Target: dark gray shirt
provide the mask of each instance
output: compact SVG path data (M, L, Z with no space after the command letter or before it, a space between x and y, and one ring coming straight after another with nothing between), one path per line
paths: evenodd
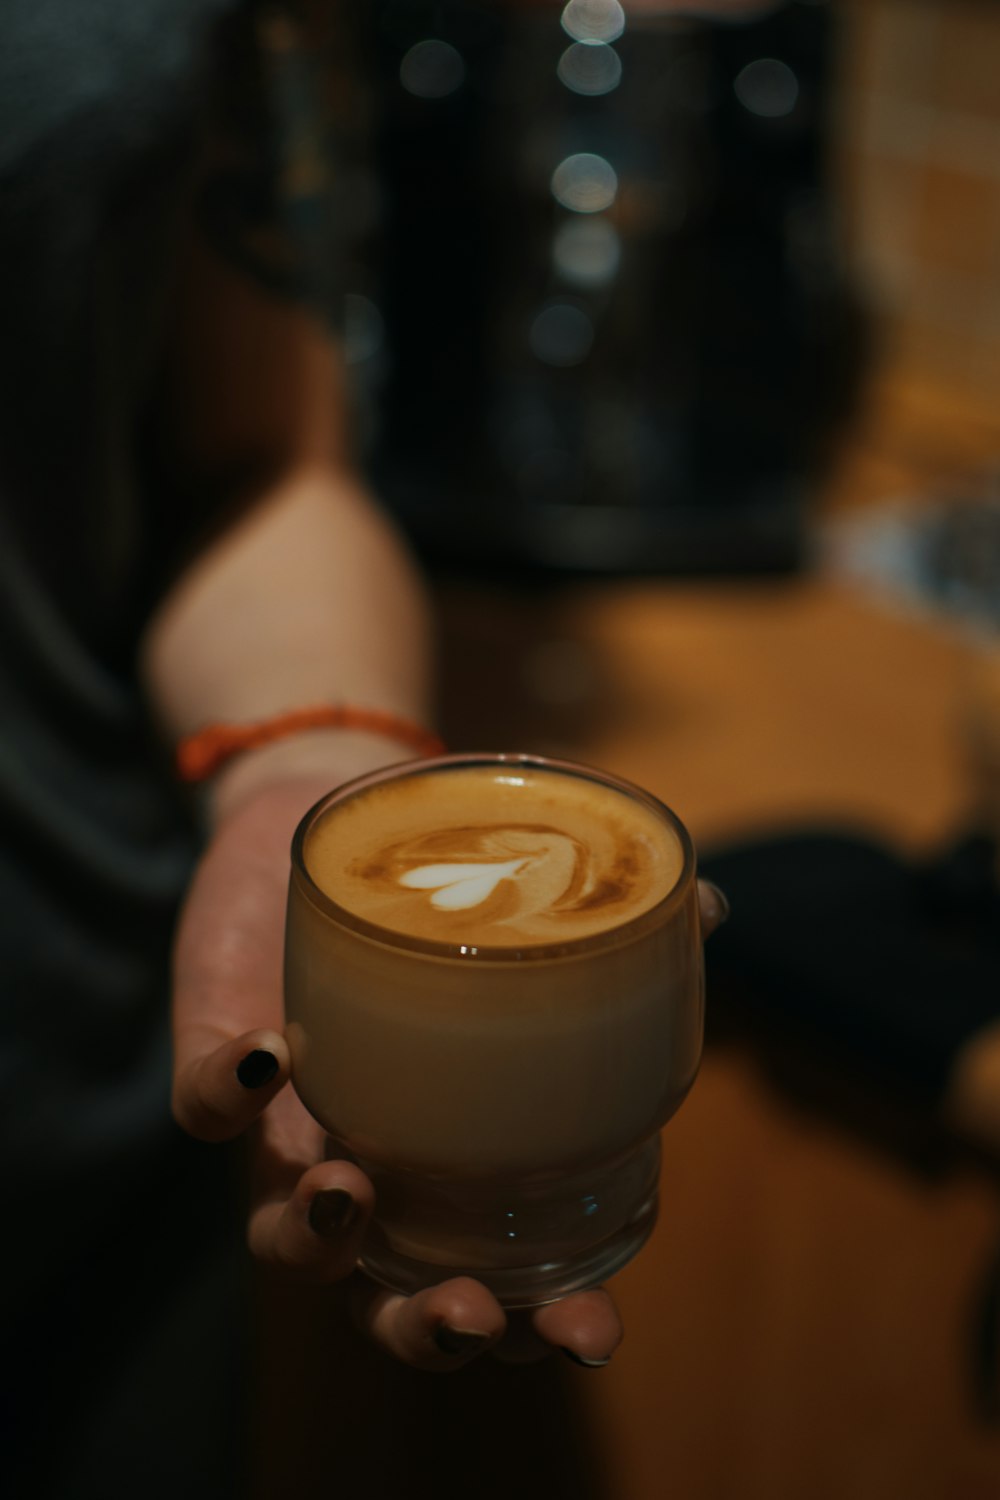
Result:
M6 0L0 40L0 706L3 717L0 787L4 1037L0 1057L7 1142L17 1143L7 1175L31 1177L40 1169L77 1173L95 1156L128 1152L162 1115L165 937L191 855L191 836L137 690L133 660L137 635L185 523L156 501L143 429L155 397L171 252L205 101L211 43L225 0L90 0L82 7L51 0Z
M194 831L152 730L136 678L134 653L143 623L201 518L159 487L149 429L156 401L177 234L222 55L253 37L233 0L7 0L0 15L0 1060L3 1191L9 1218L3 1300L6 1375L0 1401L5 1471L31 1495L165 1494L200 1471L207 1493L226 1494L216 1461L227 1431L218 1397L238 1384L235 1339L220 1332L225 1297L205 1290L204 1265L219 1267L217 1224L240 1222L220 1201L219 1157L179 1136L168 1109L167 975L171 928L195 848Z

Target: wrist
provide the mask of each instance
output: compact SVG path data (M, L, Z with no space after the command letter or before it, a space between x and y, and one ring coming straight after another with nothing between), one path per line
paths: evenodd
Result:
M242 751L220 769L205 786L207 820L213 829L258 798L279 796L301 802L301 813L338 785L382 767L413 758L413 750L389 736L364 730L324 728L304 730L293 736Z

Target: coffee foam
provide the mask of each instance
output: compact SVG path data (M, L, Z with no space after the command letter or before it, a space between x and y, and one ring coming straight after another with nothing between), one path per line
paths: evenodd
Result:
M516 947L567 942L620 926L648 910L668 894L682 873L684 854L676 831L655 809L599 782L569 773L492 764L419 773L377 785L329 808L308 834L304 851L306 869L317 886L336 903L369 922L414 938L469 946Z

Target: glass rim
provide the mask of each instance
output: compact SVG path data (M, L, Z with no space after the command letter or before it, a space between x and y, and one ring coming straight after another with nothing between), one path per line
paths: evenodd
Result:
M314 803L298 822L291 843L292 878L316 910L347 930L389 948L431 958L470 962L519 963L577 957L622 946L661 925L685 900L697 873L693 840L679 817L660 799L630 781L581 762L521 752L460 752L433 757L402 761L344 782ZM332 899L314 882L305 862L305 843L314 826L331 808L382 783L419 775L484 766L517 766L570 775L593 781L644 804L668 825L681 846L682 862L680 873L668 892L645 911L615 926L557 943L526 943L522 945L469 945L422 938L373 922Z

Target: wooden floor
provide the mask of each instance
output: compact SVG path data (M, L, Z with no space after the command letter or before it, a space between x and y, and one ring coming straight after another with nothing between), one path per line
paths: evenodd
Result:
M967 1163L929 1179L823 1116L792 1105L772 1091L750 1054L733 1047L710 1049L692 1095L665 1133L662 1219L651 1244L614 1283L629 1327L625 1344L606 1371L580 1372L558 1359L528 1371L487 1363L451 1380L392 1367L344 1332L335 1310L291 1293L267 1314L292 1366L311 1372L297 1395L293 1375L270 1419L281 1457L263 1492L455 1497L571 1497L582 1500L986 1500L1000 1494L1000 1434L977 1417L970 1378L981 1285L1000 1244L1000 1205L993 1172ZM817 819L874 832L907 849L930 848L960 823L968 805L961 744L962 646L946 634L862 601L818 578L777 584L575 586L545 595L445 589L442 599L447 734L454 748L522 748L572 754L643 783L677 808L701 845Z

